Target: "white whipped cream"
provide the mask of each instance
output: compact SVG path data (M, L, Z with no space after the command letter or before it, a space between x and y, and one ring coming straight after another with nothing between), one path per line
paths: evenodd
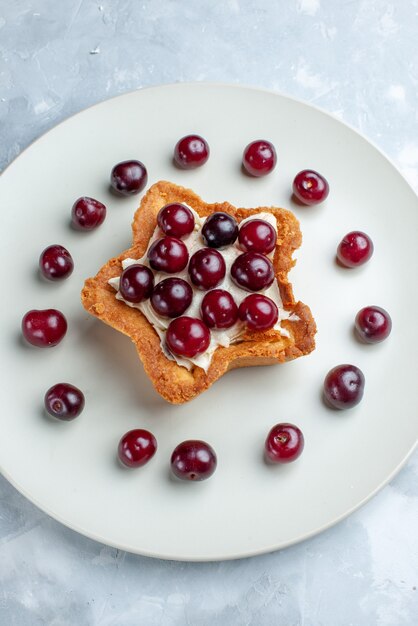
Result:
M207 372L214 352L220 346L226 347L238 341L245 331L245 326L243 322L239 321L230 328L221 330L210 329L211 335L210 345L205 352L190 359L170 354L165 345L165 333L172 319L162 317L156 314L149 300L136 304L124 300L119 291L120 275L107 281L117 292L115 297L131 307L139 309L152 325L159 336L161 341L161 347L166 357L189 370L198 365ZM234 261L242 252L237 243L220 250L225 261L226 271L224 279L216 288L224 289L231 294L238 306L249 293L236 285L231 279L230 270ZM171 276L175 276L186 280L191 286L193 290L193 296L192 303L183 315L200 318L200 307L202 299L207 292L198 289L190 282L187 267L174 275L153 271L155 284ZM300 319L286 311L283 306L277 282L275 279L273 284L266 289L259 292L273 300L279 309L279 320L273 328L284 336L289 336L288 331L281 327L281 319ZM190 207L195 219L195 230L183 240L189 252L189 258L198 250L205 247L201 234L201 230L206 218L202 218ZM144 256L139 259L128 258L122 261L123 270L131 265L139 263L149 267L147 256L148 250L154 241L165 235L157 225ZM274 216L266 211L246 218L240 222L240 226L252 219L262 219L270 223L277 232L277 222ZM274 254L274 250L269 256L271 259Z

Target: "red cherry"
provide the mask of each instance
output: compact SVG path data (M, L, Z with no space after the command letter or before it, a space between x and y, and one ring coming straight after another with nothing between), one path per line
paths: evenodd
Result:
M151 246L148 252L148 257L150 265L154 270L162 272L171 273L179 272L185 268L189 259L187 248L181 240L173 237L166 236L155 241Z
M339 409L343 409L352 408L360 402L363 396L365 384L365 379L363 373L358 367L348 364L344 364L335 367L328 372L324 382L324 395L326 400L331 407Z
M206 325L199 319L184 316L174 319L170 324L166 333L166 343L169 351L176 355L181 357L192 358L204 352L208 349L210 342L210 332Z
M270 430L265 443L265 453L269 461L282 464L294 461L300 456L304 448L304 437L302 431L295 425L288 423L279 423Z
M72 214L72 223L73 227L79 230L91 230L96 228L102 224L106 216L106 208L104 204L93 198L89 197L81 197L73 203L71 214Z
M174 150L174 160L178 166L184 169L193 169L202 165L209 159L209 145L203 138L197 135L187 135L178 141Z
M174 450L171 457L171 467L174 474L181 480L200 481L207 479L214 473L217 465L217 459L216 454L212 447L204 441L194 440L189 440L181 443Z
M154 276L151 270L147 267L141 264L134 264L127 267L122 273L120 278L119 289L120 293L125 300L132 303L139 303L149 298L152 293L154 285Z
M368 306L359 311L355 319L355 327L358 334L362 340L368 343L377 343L382 341L388 337L392 328L392 321L388 312L382 308L377 306Z
M276 164L277 158L275 148L271 142L264 140L258 140L252 142L246 146L243 156L243 166L249 174L255 177L265 176L273 170Z
M347 234L340 243L337 250L337 257L339 262L346 267L353 268L361 265L367 262L372 256L374 249L372 241L368 235L359 231L354 231Z
M201 316L206 325L210 328L222 329L229 328L235 324L238 318L238 308L231 294L225 290L219 289L215 289L208 292L204 297L201 304Z
M84 408L85 402L84 394L76 387L67 383L58 383L50 388L45 394L44 403L46 411L52 416L65 421L69 421L80 415Z
M189 234L194 230L195 220L192 211L185 205L178 203L171 203L163 207L159 212L157 218L158 225L165 234L172 237L181 238Z
M193 296L193 291L189 283L182 279L173 277L160 281L155 287L151 297L151 304L156 313L161 316L170 318L174 318L183 314L191 304Z
M236 240L238 235L238 224L234 217L224 212L215 212L207 218L202 228L202 237L207 246L214 248L218 248L233 244Z
M67 249L59 245L51 245L44 249L39 258L39 267L42 274L45 278L51 281L61 280L69 277L73 271L74 263L70 253Z
M121 439L118 446L118 455L119 459L125 466L133 468L139 467L145 465L154 455L157 449L157 441L152 433L144 429L133 429L125 434Z
M121 195L128 196L136 194L143 190L147 183L148 177L147 170L143 163L137 160L128 160L119 163L114 166L111 172L111 177L110 182L112 189Z
M273 266L270 260L265 255L254 252L246 252L237 257L231 267L231 277L235 283L244 289L251 291L259 291L269 286L273 283L275 276Z
M316 205L326 199L329 193L329 186L327 180L319 173L313 170L303 170L296 175L293 184L293 192L299 201L307 205Z
M62 313L55 309L46 309L44 310L31 310L26 313L22 320L22 332L25 339L32 345L43 348L56 346L64 337L67 331L67 323L66 319Z
M275 230L271 224L264 220L260 219L252 219L242 225L239 232L239 244L244 251L251 252L249 251L267 254L273 251L276 245L277 235Z
M242 301L239 308L239 316L242 321L246 323L248 328L252 330L266 330L274 327L278 320L278 309L275 303L269 298L260 294L251 294Z
M212 289L221 283L225 276L226 272L226 267L224 259L221 253L214 249L210 248L203 248L194 253L191 257L188 270L190 278L193 284L200 289L205 290Z

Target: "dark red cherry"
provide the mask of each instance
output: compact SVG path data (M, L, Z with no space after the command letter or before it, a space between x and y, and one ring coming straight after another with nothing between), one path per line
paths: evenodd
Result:
M141 264L134 264L127 267L122 273L120 279L119 290L123 298L127 301L133 303L139 303L151 297L154 286L154 276L151 270L147 267Z
M55 309L46 309L44 310L31 310L26 313L22 320L22 332L25 339L32 345L43 348L56 346L64 337L67 331L67 323L66 319L62 313Z
M224 212L215 212L207 218L202 228L202 236L208 247L217 248L233 244L236 240L238 236L238 224L234 217Z
M304 437L302 431L296 426L290 423L279 423L270 430L265 443L265 454L269 461L281 464L288 463L296 460L301 454L304 448Z
M193 284L200 289L206 290L211 289L220 284L225 276L226 271L226 267L224 259L221 253L216 250L209 248L203 248L194 253L191 257L188 270L190 278Z
M189 440L181 443L174 450L171 457L171 468L174 474L181 480L200 481L207 479L214 473L217 465L217 457L215 452L211 446L204 441L196 440Z
M275 303L269 298L260 294L251 294L242 301L239 308L239 316L241 321L245 322L250 330L266 330L274 327L278 320L278 309Z
M170 323L166 333L166 343L169 350L174 354L181 357L192 358L206 351L210 343L210 331L200 319L183 316L175 319Z
M313 170L303 170L296 175L293 184L293 192L299 201L307 205L314 205L318 204L326 199L329 193L329 186L327 180L319 173Z
M368 343L377 343L382 341L388 337L392 328L392 321L388 312L383 308L376 306L368 306L359 311L355 319L355 327L358 334L362 340Z
M339 409L343 409L352 408L360 402L363 396L365 384L365 379L363 373L358 367L348 364L344 364L335 367L328 372L324 382L324 395L326 400L331 407Z
M273 251L276 245L277 235L275 230L271 224L264 220L255 218L250 220L242 225L239 231L239 243L241 248L245 251L250 252L250 251L267 254Z
M137 160L127 160L117 164L112 168L110 182L112 189L121 195L128 196L136 194L143 190L147 183L148 176L146 168L143 163Z
M166 236L155 241L151 246L148 252L148 257L150 265L154 270L162 272L171 273L179 272L185 268L189 259L187 248L183 242L179 239Z
M91 230L96 228L102 224L106 216L106 208L104 204L93 198L89 197L81 197L73 204L71 212L73 227L79 230Z
M47 412L52 416L65 421L69 421L80 415L84 408L85 404L85 397L81 390L74 386L68 383L58 383L53 386L46 392L44 400L44 405Z
M359 231L354 231L347 234L340 243L337 250L337 257L339 262L346 267L353 268L361 265L367 262L372 256L374 248L372 241L368 235Z
M219 289L215 289L208 292L204 297L201 304L201 316L206 325L210 328L222 329L229 328L235 324L238 318L238 308L231 294L225 290Z
M193 296L193 291L189 283L182 279L173 277L160 281L155 287L151 297L151 304L155 312L162 317L174 318L183 314L191 304Z
M71 255L67 249L59 245L51 245L44 249L39 258L39 267L42 275L47 279L51 281L61 280L69 277L73 271L74 263Z
M181 238L189 234L194 230L195 220L192 212L188 207L183 204L177 203L172 203L164 206L159 212L157 218L158 225L165 234L172 237Z
M247 145L244 151L242 164L246 171L251 175L255 177L260 177L269 174L275 167L277 159L275 148L271 142L264 140L256 140Z
M231 276L235 283L244 289L251 291L259 291L266 288L272 284L275 276L273 266L270 260L265 255L254 252L246 252L237 257L231 267Z
M201 137L197 135L187 135L178 141L174 150L174 160L178 166L184 169L193 169L202 165L208 160L210 151L208 143Z
M118 456L120 461L127 467L134 468L145 465L154 455L157 449L157 441L153 434L147 430L143 429L134 429L127 432L121 439L118 446Z

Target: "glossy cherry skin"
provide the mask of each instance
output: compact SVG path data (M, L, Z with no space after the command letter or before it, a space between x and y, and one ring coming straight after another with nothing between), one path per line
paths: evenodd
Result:
M127 432L121 439L118 445L118 457L122 464L128 467L133 468L139 467L145 465L154 455L157 449L157 441L153 434L147 430L143 429L134 429Z
M352 268L359 266L367 262L372 256L374 248L372 241L368 235L360 231L352 231L345 236L340 243L337 250L337 257L339 262L345 267Z
M148 257L150 265L154 270L162 272L171 273L179 272L185 268L189 259L188 251L186 245L179 239L166 236L155 241L151 246L148 252Z
M328 372L324 382L324 396L328 404L332 407L338 409L345 409L352 408L360 402L363 396L365 384L365 379L363 373L358 367L348 364L344 364L335 367Z
M158 283L155 287L151 297L151 305L155 312L162 317L175 318L183 314L191 304L193 296L193 291L188 282L180 278L170 277Z
M383 308L376 306L368 306L359 311L355 319L355 327L358 334L362 340L368 343L377 343L383 341L390 335L392 327L392 321L388 312Z
M211 446L204 441L196 440L188 440L179 444L174 450L171 457L171 469L175 476L182 480L197 481L201 481L209 478L215 472L217 465L217 457L215 452Z
M261 219L252 219L242 225L239 231L239 242L240 246L244 251L249 252L251 251L266 254L268 254L274 250L277 239L277 235L273 226L266 221Z
M238 236L238 224L234 217L224 212L215 212L207 218L202 228L202 237L207 246L214 248L218 248L230 245L234 243Z
M303 170L297 174L293 182L293 192L297 199L304 204L310 206L318 204L326 199L329 194L329 185L326 179L319 173L313 170Z
M279 423L271 429L266 439L265 446L265 452L267 459L271 462L279 464L283 464L295 461L301 454L304 448L304 437L302 431L296 426L290 423Z
M64 421L69 421L79 416L83 410L85 405L85 397L81 390L74 386L68 383L58 383L53 386L46 392L44 400L44 405L47 412L52 416Z
M73 271L74 263L71 255L67 249L59 245L51 245L44 249L39 258L39 266L41 274L48 280L53 281L62 280L69 277Z
M215 289L208 292L204 297L201 304L201 316L206 325L210 328L221 329L229 328L235 324L238 318L238 308L231 294L225 290L219 289Z
M67 323L66 319L62 313L55 309L46 309L44 310L31 310L26 313L22 320L22 332L25 339L32 345L43 348L56 346L64 337L67 331Z
M226 272L226 267L224 259L221 253L216 250L209 248L202 248L193 254L190 260L188 271L191 280L194 285L200 289L205 290L212 289L221 283L225 276Z
M166 344L170 352L181 357L192 358L206 351L210 343L210 332L206 325L199 319L186 316L175 318L170 324L166 333Z
M231 267L231 276L235 283L244 289L251 291L259 291L269 286L273 283L275 275L272 263L266 256L255 252L246 252L237 257Z
M98 227L104 222L106 215L106 206L102 203L95 199L90 197L81 197L73 203L71 214L73 227L79 230L92 230Z
M121 274L119 286L119 290L123 298L127 301L133 303L139 303L151 297L154 286L154 276L151 270L147 267L141 264L134 264L127 267Z
M127 160L117 164L112 168L110 182L112 189L121 195L128 196L136 194L142 191L147 184L148 176L146 168L143 163L137 160Z
M192 211L185 205L178 203L172 203L163 207L159 212L157 218L158 225L164 233L166 235L178 238L181 238L193 232L195 225L195 220Z
M246 323L247 327L251 330L267 330L275 326L278 320L278 309L275 303L268 297L260 294L251 294L242 301L239 308L239 316L241 320Z
M260 177L269 174L275 167L277 160L276 152L272 143L266 140L256 140L247 145L244 151L242 164L246 171L251 175L255 177Z
M208 160L210 151L208 143L201 136L195 135L187 135L178 141L174 150L174 159L176 164L183 169L193 169L203 165Z

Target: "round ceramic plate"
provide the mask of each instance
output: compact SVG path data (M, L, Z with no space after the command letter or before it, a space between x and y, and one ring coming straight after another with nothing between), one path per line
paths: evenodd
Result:
M230 559L278 549L323 531L361 505L394 475L412 451L417 438L416 352L418 328L412 313L418 308L416 284L418 211L417 197L393 165L375 147L349 127L318 109L274 93L235 86L199 84L179 84L142 90L109 100L70 118L37 141L8 168L0 179L1 233L1 264L3 268L2 343L2 391L0 467L15 487L44 511L80 533L124 550L164 558L188 560ZM130 222L141 197L117 198L108 192L109 172L117 161L138 157L149 169L149 185L163 178L194 189L205 201L228 201L237 206L279 205L292 209L300 221L304 239L291 275L296 297L310 306L318 324L317 349L310 355L284 365L234 370L190 404L172 407L158 396L145 374L129 339L85 313L79 301L84 278L94 275L103 263L130 245ZM189 437L209 441L218 453L218 469L209 481L188 484L170 479L169 461L172 448ZM366 373L365 399L355 408L341 413L325 408L320 395L326 371L338 363L355 363ZM60 346L43 351L23 344L20 334L21 317L29 308L61 308L69 322L69 332ZM305 451L298 461L287 466L269 467L263 461L263 443L269 429L279 421L295 422L305 433ZM65 424L48 418L43 413L43 394L50 385L64 381L74 383L86 392L86 408L78 420ZM158 441L158 453L148 465L134 472L118 467L115 453L120 435L136 426L152 430ZM363 345L353 336L353 320L358 310L368 304L379 304L391 313L394 328L389 339L378 345ZM295 173L307 167L321 171L330 182L330 198L320 206L306 209L292 202L290 191ZM269 176L258 179L247 177L239 169L243 146L257 137L270 139L278 149L278 168ZM376 244L372 261L355 271L335 265L336 246L345 233L356 228L368 232ZM54 242L67 246L75 259L75 272L61 284L50 284L38 278L37 263L41 249ZM191 132L202 134L210 144L211 156L204 168L183 172L172 165L172 152L177 139ZM98 198L109 207L105 223L95 232L77 233L68 226L72 202L83 194Z

